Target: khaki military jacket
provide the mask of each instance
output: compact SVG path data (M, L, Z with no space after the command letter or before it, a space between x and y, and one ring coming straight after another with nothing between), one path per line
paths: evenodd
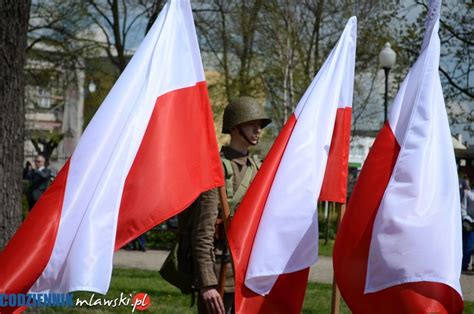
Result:
M219 198L217 189L213 189L206 192L202 193L193 205L192 251L194 263L195 285L197 289L204 287L218 285L218 276L220 268L220 260L222 252L218 244L215 240L215 226L216 220L219 216ZM248 167L253 167L252 180L257 171L254 161L247 155L245 155L229 147L223 146L220 154L225 158L231 161L233 172L233 191L235 192L241 183L243 177L246 172ZM226 278L226 283L225 292L234 292L234 287L233 274L231 265L229 263Z

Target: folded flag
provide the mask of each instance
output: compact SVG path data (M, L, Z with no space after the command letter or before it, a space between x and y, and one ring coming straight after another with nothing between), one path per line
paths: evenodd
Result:
M378 135L365 163L355 187L336 239L334 254L334 268L336 280L345 301L354 313L461 313L463 306L460 283L461 259L461 224L458 182L454 153L438 70L440 54L440 41L438 35L440 8L440 1L430 1L426 25L426 31L420 55L403 82L391 108L388 121Z
M91 291L106 294L111 276L113 252L134 238L184 209L202 192L224 184L222 170L199 49L189 0L174 0L168 2L124 71L104 101L82 136L76 149L53 183L36 205L0 256L0 293L48 292L63 293L79 290Z
M350 120L352 101L356 44L356 18L352 17L348 22L339 40L299 103L294 113L287 122L276 140L238 209L229 227L228 238L233 258L235 270L235 304L237 313L299 313L303 302L308 276L309 267L317 261L318 249L318 233L317 202L322 189L324 174L328 172L331 156L330 147L336 161L347 163L347 157L335 156L349 149L340 147L333 149L334 146L349 145L348 139L344 135L349 134ZM340 184L332 184L334 192L328 187L330 194L345 198L345 188ZM343 141L341 145L336 145L333 141ZM336 168L343 168L339 164Z

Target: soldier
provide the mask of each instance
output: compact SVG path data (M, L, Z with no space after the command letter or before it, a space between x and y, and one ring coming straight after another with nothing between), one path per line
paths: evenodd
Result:
M226 276L225 291L223 301L217 290L219 272L221 263L230 261L225 236L220 220L218 190L214 189L201 194L194 206L192 234L192 251L194 263L194 287L199 291L198 306L199 313L234 313L234 283L232 270L229 264ZM223 127L222 132L231 135L230 145L221 148L221 157L225 173L226 188L231 215L236 211L239 204L260 166L260 162L254 158L249 156L249 147L258 144L262 129L268 125L271 121L256 100L250 97L240 97L230 102L224 112Z

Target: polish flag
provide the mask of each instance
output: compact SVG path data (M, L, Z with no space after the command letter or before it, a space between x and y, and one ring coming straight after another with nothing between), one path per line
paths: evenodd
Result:
M63 293L80 290L105 294L109 288L114 251L144 232L189 206L202 192L224 184L222 170L199 49L189 0L174 0L167 3L155 23L85 131L74 153L4 250L0 255L0 293L50 292Z
M440 53L440 41L438 35L440 7L439 1L430 1L426 31L420 56L403 82L391 108L388 121L380 132L365 163L353 193L336 240L334 252L334 268L336 280L342 295L353 313L461 313L463 306L460 283L462 248L460 206L456 166L450 131L438 72Z
M237 313L300 313L307 284L309 267L317 261L318 251L318 233L317 202L322 189L323 179L331 158L330 147L338 146L334 141L341 141L348 146L348 141L341 135L348 134L349 130L333 130L339 126L350 127L350 116L352 101L356 44L356 18L352 17L348 22L339 41L302 98L293 114L289 119L276 140L237 211L229 227L228 238L233 258L235 270L235 301ZM334 152L347 151L347 147L334 150ZM337 191L332 195L343 195L344 191Z

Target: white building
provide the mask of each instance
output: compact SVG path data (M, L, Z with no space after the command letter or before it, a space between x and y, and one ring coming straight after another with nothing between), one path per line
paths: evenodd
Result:
M356 131L352 133L350 144L349 163L349 168L356 168L360 170L373 144L378 133L378 131ZM456 137L452 136L453 148L455 149L456 153L461 150L466 150L467 146L463 142L462 137L459 133Z
M53 150L50 160L50 167L57 172L72 154L82 132L83 122L84 92L84 69L76 63L69 67L66 62L61 62L61 56L51 51L40 51L36 50L27 56L25 94L25 134L24 159L31 162L38 153L32 139L37 143L39 149L43 150L62 137L57 148Z

